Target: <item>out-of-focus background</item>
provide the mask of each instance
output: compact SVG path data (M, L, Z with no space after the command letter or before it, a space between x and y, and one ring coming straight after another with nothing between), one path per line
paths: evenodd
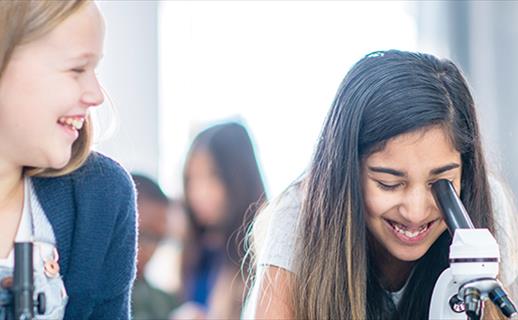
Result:
M461 66L474 91L489 158L501 163L500 171L509 181L514 191L518 191L518 149L514 145L518 131L517 89L518 67L518 2L510 1L221 1L120 1L98 1L107 23L105 55L99 69L100 78L116 110L109 112L117 121L115 132L98 143L98 149L116 158L130 169L144 172L159 179L167 193L178 195L182 192L179 183L182 160L194 132L206 123L231 117L244 119L252 131L269 192L275 194L300 173L306 166L324 117L340 81L354 62L370 51L391 48L422 51L449 58Z
M518 91L515 87L518 80L518 2L513 1L161 1L120 1L97 1L107 24L104 58L99 67L99 77L110 99L97 112L97 149L115 158L131 171L144 174L158 182L166 195L181 202L183 198L183 170L187 153L195 135L212 124L232 120L243 124L250 134L267 196L274 196L300 175L308 164L322 124L340 82L353 63L372 50L398 49L426 52L451 59L461 67L471 86L479 112L484 144L491 170L506 181L514 193L518 194L518 148L516 143L518 132ZM146 277L153 285L172 293L180 287L180 258L173 258L181 249L180 242L169 236L162 241L146 269Z

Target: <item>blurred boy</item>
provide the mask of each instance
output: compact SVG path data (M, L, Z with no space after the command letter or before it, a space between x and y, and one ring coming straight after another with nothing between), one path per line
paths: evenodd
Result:
M167 235L168 230L167 215L169 204L169 200L155 181L145 176L136 174L131 174L137 188L137 203L139 214L139 243L137 263L137 278L134 284L132 295L132 314L134 319L167 319L170 311L178 305L177 299L173 296L154 287L148 283L144 276L144 271L147 264L153 255L159 244Z

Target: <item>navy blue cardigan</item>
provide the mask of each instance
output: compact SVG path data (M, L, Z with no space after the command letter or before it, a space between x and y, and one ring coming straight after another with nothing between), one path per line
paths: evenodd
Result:
M59 253L61 272L69 298L65 313L65 319L130 319L130 292L135 275L136 237L137 223L134 185L128 173L116 162L98 153L92 153L84 165L72 173L61 177L51 178L32 178L34 188L43 209L53 228Z

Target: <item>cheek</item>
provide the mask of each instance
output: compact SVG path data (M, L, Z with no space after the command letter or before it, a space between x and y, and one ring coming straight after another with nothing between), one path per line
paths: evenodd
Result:
M196 216L201 220L206 221L212 224L213 223L220 220L225 213L226 207L226 195L224 186L216 179L210 178L206 178L191 184L189 192L190 203L194 210Z
M26 109L30 108L32 112L45 112L50 113L57 108L66 106L68 107L79 100L80 88L77 80L65 72L47 69L42 69L35 66L36 70L31 70L27 72L26 68L16 68L22 69L18 75L11 77L13 80L11 91L16 94L15 99L20 102L20 107ZM30 95L22 94L25 92L30 92Z
M39 66L20 61L18 62L14 62L9 64L2 78L2 92L6 94L10 103L16 103L18 108L24 108L30 105L35 106L35 102L43 98L47 100L50 92L54 95L58 93L55 91L48 91L48 88L51 82L47 73ZM31 94L23 94L29 92Z
M61 116L63 112L68 111L71 107L75 107L80 99L81 93L79 86L75 80L71 77L63 74L64 75L58 75L48 80L48 84L42 84L39 88L39 94L35 95L41 103L40 107L48 112L49 111L54 111L59 113L58 116ZM51 96L47 92L55 92Z
M369 218L376 218L381 216L392 209L397 207L398 200L396 196L388 194L382 190L381 190L373 183L367 183L364 189L364 201L366 213Z
M223 209L225 205L225 191L223 186L219 183L215 184L211 190L212 190L212 197L211 197L216 207L220 209Z
M36 128L40 125L46 125L50 122L55 122L59 116L61 116L76 106L79 97L78 90L72 85L67 85L66 81L55 81L52 83L41 83L44 81L26 81L27 85L19 88L16 86L10 88L9 97L7 103L11 107L17 111L15 117L21 119L24 125L32 128ZM20 94L20 92L31 92L31 94Z

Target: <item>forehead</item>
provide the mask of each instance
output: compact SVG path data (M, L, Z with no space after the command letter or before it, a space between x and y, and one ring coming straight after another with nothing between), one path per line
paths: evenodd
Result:
M196 171L205 169L208 170L212 170L215 165L214 159L211 153L206 148L202 147L193 151L189 160L188 165L189 170L193 171L194 174Z
M441 166L449 163L456 162L460 164L460 154L455 148L447 132L442 127L433 127L428 129L404 134L389 140L386 144L383 149L368 156L365 161L369 165L381 165L397 169L405 170L422 168L423 170L427 170Z
M35 40L24 45L30 52L36 53L38 49L43 53L49 53L49 56L70 57L79 56L85 54L89 54L94 56L98 59L102 55L104 35L104 22L100 13L94 2L89 2L68 17L48 33L42 37Z

